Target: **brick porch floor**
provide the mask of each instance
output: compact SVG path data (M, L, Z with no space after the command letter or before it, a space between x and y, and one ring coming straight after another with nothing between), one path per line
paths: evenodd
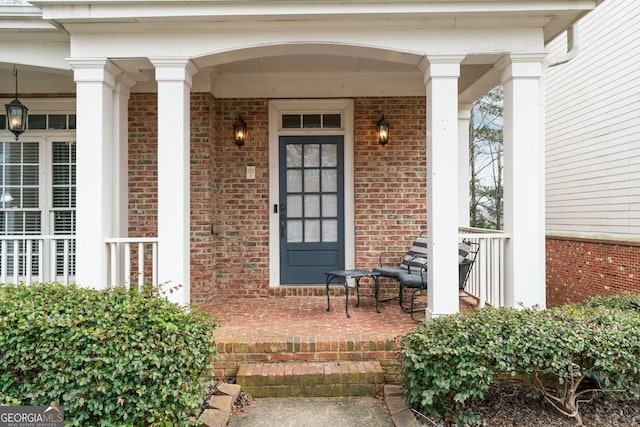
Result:
M235 377L241 364L251 362L294 362L356 360L377 360L385 368L385 382L397 381L399 371L397 361L398 344L396 337L414 329L417 324L400 308L397 300L381 302L379 315L375 310L375 300L371 297L361 295L360 306L355 308L356 298L349 296L349 319L345 315L345 295L331 295L331 311L326 311L326 296L316 290L311 296L272 296L260 298L219 299L204 307L206 311L215 315L220 327L215 335L218 358L214 363L214 374L220 378ZM468 307L468 302L461 299L461 309Z

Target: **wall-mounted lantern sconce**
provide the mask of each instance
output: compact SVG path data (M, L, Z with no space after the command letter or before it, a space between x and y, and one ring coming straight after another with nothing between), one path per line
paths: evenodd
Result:
M387 144L389 135L390 124L385 119L383 114L381 118L377 123L377 127L378 139L379 144L383 146Z
M235 122L233 126L234 138L234 142L237 146L241 147L245 144L247 129L247 124L243 121L241 116L239 116L237 121Z
M16 140L18 140L19 135L23 133L26 128L28 108L21 103L18 99L18 83L17 70L14 64L12 75L15 77L15 99L8 104L5 104L7 120L8 120L8 129L16 136Z

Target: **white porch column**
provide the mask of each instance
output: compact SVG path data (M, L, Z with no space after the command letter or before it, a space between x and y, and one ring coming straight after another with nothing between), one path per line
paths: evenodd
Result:
M505 261L505 305L516 306L521 303L526 307L537 305L545 308L545 226L544 209L540 208L541 197L544 193L544 161L543 152L544 137L541 133L540 90L543 55L524 55L512 55L504 60L502 80L504 91L504 229L511 237L506 246Z
M113 237L128 237L129 218L128 205L129 188L128 183L128 103L130 96L130 89L136 82L124 73L116 77L114 95L114 142L113 187L116 191L113 202ZM131 278L125 278L124 263L124 244L118 244L118 250L119 258L116 264L118 268L116 280L117 284L121 285Z
M149 58L156 69L156 78L158 86L158 247L158 270L159 282L167 293L169 300L181 304L188 304L190 300L190 92L193 75L197 70L190 60L185 58ZM182 287L176 290L168 291L178 285Z
M76 181L77 194L76 199L76 281L79 286L90 287L102 289L108 286L107 250L104 239L113 235L113 222L114 191L113 186L114 164L114 99L115 77L122 72L104 57L96 59L72 59L68 60L74 71L74 77L77 87L76 91L77 105L76 154L77 158Z
M460 72L460 64L462 56L427 56L424 69L427 94L427 199L428 257L428 300L427 317L457 313L459 309L458 290L458 265L457 261L458 241L458 179L458 79Z
M470 178L470 139L469 128L472 108L473 104L459 104L458 109L458 161L458 221L458 226L468 227L470 224L469 210L470 196L470 188L469 184Z

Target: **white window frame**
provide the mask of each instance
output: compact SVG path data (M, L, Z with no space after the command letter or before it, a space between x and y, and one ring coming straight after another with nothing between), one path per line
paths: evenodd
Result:
M53 202L53 175L52 148L54 142L76 142L76 130L64 129L39 129L37 130L28 130L19 136L19 142L34 142L39 143L39 198L38 202L41 215L41 235L54 235ZM23 104L28 106L30 115L50 114L76 114L75 99L66 99L22 99ZM40 257L43 272L51 271L51 263L50 248L46 244L42 249ZM15 135L6 129L1 129L0 134L1 141L15 141ZM0 103L7 103L11 100L0 99ZM57 276L52 280L61 280L61 276Z

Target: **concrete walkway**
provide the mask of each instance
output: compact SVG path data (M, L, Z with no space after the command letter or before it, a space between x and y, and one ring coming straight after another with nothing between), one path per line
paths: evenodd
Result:
M379 427L394 427L394 423L389 415L373 397L328 397L326 398L264 398L256 399L240 415L230 415L228 427L352 427L356 426Z

